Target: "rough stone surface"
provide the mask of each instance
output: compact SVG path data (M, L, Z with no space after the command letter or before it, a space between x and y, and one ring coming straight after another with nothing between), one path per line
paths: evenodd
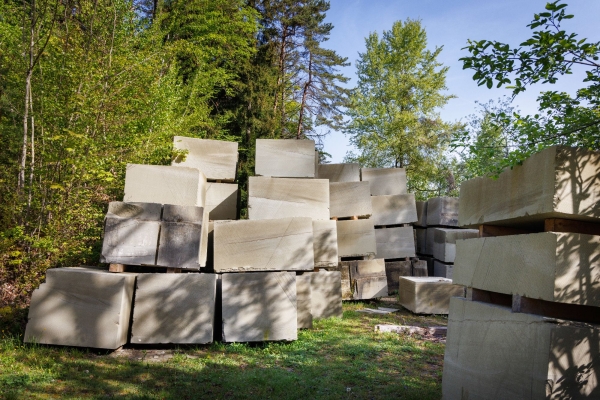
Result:
M249 190L248 211L250 220L256 220L297 217L306 217L318 220L329 220L329 207L330 197L328 181L323 179L293 179L262 177L249 177Z
M238 184L226 183L207 182L206 204L206 208L209 212L209 220L233 220L237 219L237 208Z
M387 285L389 294L398 293L399 287L399 276L411 276L412 272L411 261L389 261L385 263L385 270L387 278Z
M426 222L427 226L449 226L454 227L458 226L459 199L454 197L437 197L435 198L430 198L427 202L427 209Z
M416 314L448 314L449 310L449 302L451 297L460 296L464 296L464 287L452 284L452 280L444 278L432 277L399 277L399 303L404 307Z
M380 229L376 229L375 234L377 251L376 253L378 258L391 259L402 258L415 256L415 246L413 230L412 226L402 227Z
M470 229L459 229L433 228L433 257L446 263L453 263L456 255L456 241L462 239L477 238L479 233L478 230Z
M137 279L133 317L131 343L136 344L166 343L197 344L211 343L213 339L213 331L215 316L216 282L217 278L216 274L181 273L183 274L139 274Z
M370 191L368 182L339 182L339 183L329 183L330 201L330 216L340 218L356 216L359 217L369 217L373 212L371 201Z
M164 204L163 210L162 221L167 222L183 222L190 223L201 224L203 220L204 211L204 207L188 206L182 206L178 205Z
M373 212L372 217L375 226L386 225L392 225L412 223L418 221L414 194L407 194L405 195L394 195L372 196L371 201Z
M476 226L480 224L512 225L517 226L535 224L543 225L543 220L547 218L563 218L581 220L597 220L600 216L600 152L589 151L584 149L555 146L544 150L530 157L520 165L502 172L497 179L481 178L472 179L461 184L459 222L461 226Z
M424 227L428 226L427 225L427 201L417 201L416 203L417 217L417 222L414 223L415 226Z
M434 276L434 259L432 256L422 255L418 255L420 261L425 261L427 265L427 276Z
M313 231L312 220L308 218L283 218L285 219L259 220L222 221L214 223L214 272L293 270L314 270Z
M124 218L148 221L161 221L162 204L154 203L117 202L110 202L106 216L110 218Z
M353 288L353 299L357 300L364 299L370 299L384 297L388 296L388 288L385 263L383 259L376 259L372 260L361 260L355 261L350 264L350 270L351 284Z
M599 367L600 353L596 350L600 339L600 327L587 325L550 323L542 317L530 314L512 313L510 308L453 298L450 308L442 385L443 399L502 399L579 399L600 397Z
M338 271L320 271L316 272L304 273L311 276L311 307L313 319L319 319L333 317L342 317L342 302L341 273Z
M183 157L179 157L172 161L172 166L178 166L196 168L203 172L207 179L234 182L236 175L236 169L238 158L238 143L234 142L192 138L180 136L174 136L174 148L178 150L187 150L188 152L183 161Z
M349 220L337 221L338 257L368 256L374 255L377 250L375 239L375 230L372 220L368 219L362 219L358 220Z
M314 238L313 242L314 254L315 257L314 262L315 267L334 267L338 264L337 229L336 221L328 220L313 220L313 230Z
M161 231L156 264L162 266L174 268L193 269L199 269L201 266L201 260L202 224L189 223L183 222L167 222L163 221L161 224Z
M227 273L222 275L222 304L223 342L245 342L293 340L297 340L297 308L296 275L292 272L259 272L255 273ZM220 224L216 224L217 230Z
M204 210L202 226L200 248L200 266L204 268L208 266L208 245L209 239L208 237L210 233L209 220L209 211L205 208Z
M531 234L482 238L457 241L457 253L453 278L456 283L479 289L508 294L518 294L522 296L556 302L595 306L600 306L600 236L569 233L544 232Z
M115 274L94 268L56 268L47 270L46 280L32 295L24 341L45 344L111 349L115 349L127 343L135 281L136 275L127 273Z
M390 195L407 194L406 175L405 169L401 168L361 168L361 181L368 181L370 184L371 195L375 196L384 195Z
M205 207L207 182L205 176L200 170L193 168L153 165L127 164L125 182L124 202L141 202Z
M426 230L426 236L424 250L422 249L423 254L433 256L434 241L435 227L428 227Z
M427 243L427 229L423 228L414 228L415 232L416 242L416 252L419 254L425 254L427 251L426 245Z
M281 139L256 139L256 148L255 174L262 176L296 178L315 178L315 142L311 140Z
M332 270L339 271L341 275L341 284L342 300L352 300L353 296L353 291L350 280L350 266L356 261L341 261L337 267L329 269Z
M322 179L327 179L331 182L353 182L360 181L360 165L357 163L345 163L341 164L319 164L317 178Z
M433 276L437 277L441 277L451 279L453 279L453 274L454 264L450 264L442 262L438 260L434 260L434 272Z
M104 229L104 236L101 257L101 262L106 263L113 263L133 265L155 265L157 253L159 234L161 223L160 221L147 221L132 219L107 217L105 220Z
M428 267L427 262L428 261L424 260L413 259L412 261L411 259L412 267L412 276L425 277L430 276L428 272Z
M297 275L296 278L297 308L297 329L309 329L313 326L312 322L311 301L311 278L310 274L305 274L301 275Z

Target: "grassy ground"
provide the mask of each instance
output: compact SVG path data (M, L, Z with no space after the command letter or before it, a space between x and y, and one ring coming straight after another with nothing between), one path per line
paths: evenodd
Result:
M441 399L441 379L444 344L404 335L374 333L374 325L384 323L423 326L447 325L444 317L419 317L405 311L384 316L359 313L357 309L379 305L392 306L388 303L344 303L344 319L334 318L314 322L314 329L300 331L298 340L290 343L269 343L257 345L218 343L206 346L155 349L127 348L109 354L77 349L35 345L23 345L13 325L1 326L4 330L0 343L0 398L90 398L123 397L137 399L195 399L199 398L280 399Z

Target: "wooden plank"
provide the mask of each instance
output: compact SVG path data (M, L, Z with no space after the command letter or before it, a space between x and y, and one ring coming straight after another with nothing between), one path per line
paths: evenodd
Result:
M166 267L166 273L181 273L182 268L172 268L168 267L167 269Z
M598 307L564 303L560 303L530 298L518 295L512 295L512 311L519 313L534 314L549 318L565 320L571 320L596 324L600 323L600 314L598 311Z
M600 223L584 221L571 220L567 219L555 218L545 219L544 230L547 232L553 232L576 233L594 235L600 235Z
M110 264L109 267L109 272L118 273L120 273L125 272L126 268L127 267L123 264Z
M479 237L486 237L503 236L512 235L525 234L532 233L532 231L516 228L500 226L489 225L483 224L485 225L479 225Z

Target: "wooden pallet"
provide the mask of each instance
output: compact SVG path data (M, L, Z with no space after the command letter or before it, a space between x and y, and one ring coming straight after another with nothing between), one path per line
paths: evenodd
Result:
M544 219L544 227L542 231L537 231L510 227L490 225L484 224L479 226L479 237L488 237L512 235L524 234L540 232L551 232L576 233L594 235L600 235L600 222L593 222L556 218Z
M378 229L386 229L404 227L412 227L412 224L406 223L402 223L404 224L385 225L377 225L373 228Z

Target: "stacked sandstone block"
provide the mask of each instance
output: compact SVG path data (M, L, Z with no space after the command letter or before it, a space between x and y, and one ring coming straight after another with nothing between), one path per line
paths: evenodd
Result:
M546 149L524 161L522 165L501 173L497 180L479 178L462 183L459 225L479 228L481 237L457 241L454 282L468 287L467 298L451 299L443 378L443 398L517 398L521 399L598 398L600 393L600 252L600 153L579 149L559 146Z

